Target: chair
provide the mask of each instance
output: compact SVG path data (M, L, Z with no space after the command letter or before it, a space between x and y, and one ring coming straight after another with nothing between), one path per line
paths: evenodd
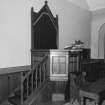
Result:
M82 87L81 88L79 92L79 94L81 105L87 105L87 100L94 101L94 105L101 105L103 101L105 98L105 78L101 78L103 79L100 79L92 83L85 85Z

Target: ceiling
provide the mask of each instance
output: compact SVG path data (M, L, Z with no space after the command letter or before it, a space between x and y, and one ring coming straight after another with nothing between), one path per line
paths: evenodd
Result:
M100 9L104 9L105 7L105 0L67 0L69 1L76 5L91 11L95 11Z

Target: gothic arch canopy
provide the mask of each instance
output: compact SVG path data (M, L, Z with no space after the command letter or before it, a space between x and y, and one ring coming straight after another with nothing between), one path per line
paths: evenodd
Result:
M53 12L51 12L49 7L47 1L45 1L45 5L41 8L39 12L36 13L36 11L35 13L32 6L31 11L31 42L32 40L31 47L33 49L57 49L58 47L58 18L57 14L55 18L52 13Z

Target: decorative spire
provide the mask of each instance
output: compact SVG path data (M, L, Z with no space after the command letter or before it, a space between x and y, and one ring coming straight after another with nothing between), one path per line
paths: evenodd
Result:
M45 3L47 6L48 2L48 1L46 0Z

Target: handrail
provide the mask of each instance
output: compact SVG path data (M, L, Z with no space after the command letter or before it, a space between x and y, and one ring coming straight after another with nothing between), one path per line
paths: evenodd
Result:
M41 61L34 66L34 68L31 68L33 69L26 73L25 72L21 72L21 105L23 105L33 93L34 91L38 91L37 90L43 83L47 81L47 62L48 56L45 56L42 61Z

